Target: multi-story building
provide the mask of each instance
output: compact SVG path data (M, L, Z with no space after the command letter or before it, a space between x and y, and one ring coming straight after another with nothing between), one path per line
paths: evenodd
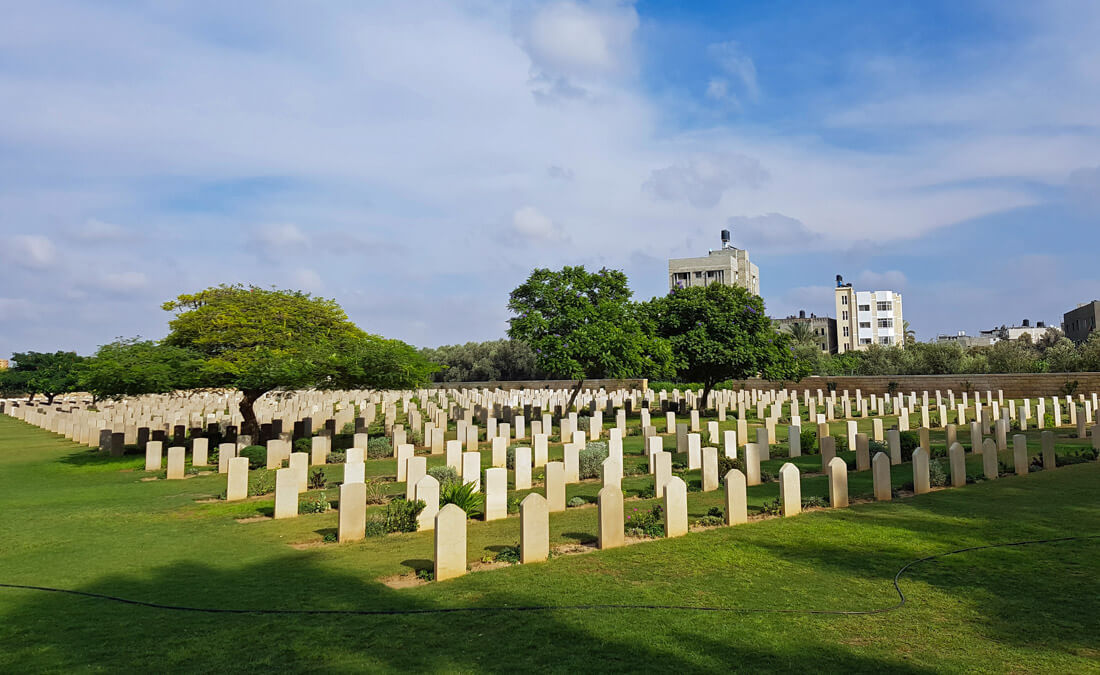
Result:
M1009 341L1018 340L1025 335L1028 335L1033 343L1037 341L1045 334L1048 329L1044 321L1037 321L1033 327L1029 319L1024 319L1020 325L1016 326L1012 326L1002 325L1002 327L979 331L982 337L991 338L993 343L1000 340L1005 340Z
M804 310L796 317L792 315L782 319L772 319L778 330L792 332L793 326L797 324L802 324L806 325L815 343L822 352L828 354L836 354L838 350L837 339L837 323L835 319L828 317L818 317L812 313L808 318Z
M1063 319L1063 331L1068 338L1076 343L1081 343L1085 341L1090 333L1097 328L1100 317L1100 299L1087 303L1080 303L1075 309L1065 313Z
M9 360L5 359L0 359L0 370L7 370L10 366Z
M958 331L958 334L941 334L937 336L934 342L938 344L958 344L965 348L976 346L990 346L998 341L998 337L987 335L984 330L980 336L969 336L963 331Z
M889 290L871 291L856 291L850 283L845 284L841 275L837 275L837 285L835 291L838 353L865 349L871 345L890 346L904 346L902 295Z
M750 262L748 252L734 247L729 243L730 235L728 230L722 230L722 248L710 251L707 257L669 259L668 264L670 289L706 286L716 283L731 286L739 286L759 296L759 269Z

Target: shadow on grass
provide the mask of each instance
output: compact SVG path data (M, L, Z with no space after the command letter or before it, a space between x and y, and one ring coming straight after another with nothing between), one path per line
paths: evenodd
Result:
M144 454L140 455L135 451L117 457L94 449L72 453L61 458L60 463L83 467L109 467L127 468L144 465Z
M88 665L115 670L148 663L153 654L159 667L174 672L364 670L514 672L536 670L576 672L671 669L678 673L734 669L821 672L823 665L846 672L932 673L895 657L859 655L842 646L788 639L774 649L746 640L730 643L721 627L725 622L746 620L740 617L703 617L694 613L641 613L624 610L488 611L453 614L355 615L221 614L157 609L58 594L3 590L7 604L16 606L5 617L13 638L0 662L26 671L59 670ZM417 612L468 606L487 608L545 604L547 599L518 592L515 584L471 596L465 579L398 591L351 574L319 568L300 556L271 559L259 566L228 569L190 563L103 578L78 590L177 606L283 610L395 610ZM645 630L664 630L668 635L656 645L645 640ZM430 569L430 560L406 560L406 566ZM702 635L696 629L701 620L707 626Z

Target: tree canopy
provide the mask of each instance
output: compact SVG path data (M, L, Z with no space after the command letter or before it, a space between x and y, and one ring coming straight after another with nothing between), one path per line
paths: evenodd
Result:
M170 332L162 344L191 351L198 356L198 386L236 388L244 394L240 406L246 434L258 431L253 406L256 400L268 391L283 388L313 388L330 389L364 387L398 388L415 386L425 381L437 367L405 343L365 333L351 322L335 301L311 296L305 292L224 285L181 296L161 306L177 315L169 322Z
M0 372L0 391L11 394L27 394L31 399L38 394L46 395L47 403L51 403L58 394L76 391L78 382L78 370L84 358L73 352L59 351L52 353L44 353L30 351L22 353L12 353L13 366Z
M118 398L154 393L167 393L180 389L191 389L201 385L202 358L198 353L190 349L134 338L118 340L100 347L95 354L82 364L79 373L79 388L90 393L97 399Z
M420 351L426 358L443 366L442 370L436 373L436 381L445 382L509 381L540 379L544 376L537 366L535 352L525 343L517 340L502 339L485 342L470 342L460 345L448 345Z
M626 276L620 271L604 269L591 274L582 266L567 266L558 271L535 269L527 280L511 293L508 308L515 316L510 319L509 337L526 343L534 350L537 367L551 377L574 379L578 381L569 402L570 407L586 378L662 377L670 372L672 354L667 342L647 331L636 304L632 302Z
M800 379L802 373L793 355L793 340L790 334L776 330L765 313L763 299L741 288L712 284L705 287L674 289L666 296L654 298L644 308L658 336L667 340L671 347L677 376L684 380L702 382L704 406L713 385L728 379L744 379L757 376L775 380Z

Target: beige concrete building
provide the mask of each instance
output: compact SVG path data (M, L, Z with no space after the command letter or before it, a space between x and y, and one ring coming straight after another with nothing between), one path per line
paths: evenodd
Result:
M760 295L759 284L759 271L756 265L751 263L747 251L733 247L729 242L729 230L722 230L722 248L710 251L707 257L672 259L668 261L670 289L706 286L715 283L731 286L739 286L756 295Z
M836 354L838 350L837 343L837 321L830 317L821 317L811 314L807 317L805 311L800 311L799 316L789 316L785 318L771 320L777 329L786 332L792 332L793 325L800 324L805 324L813 338L815 344L824 354Z
M851 284L845 284L841 276L837 274L837 286L835 290L838 353L865 349L873 344L883 346L904 346L904 332L901 294L888 290L876 291L856 291Z

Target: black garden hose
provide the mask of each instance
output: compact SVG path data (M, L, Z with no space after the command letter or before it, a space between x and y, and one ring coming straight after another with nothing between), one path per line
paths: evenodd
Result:
M215 614L389 616L430 614L566 611L571 610L650 610L740 613L745 614L766 614L829 615L851 616L885 614L900 609L906 604L907 599L900 587L899 580L910 568L921 563L948 556L979 550L1097 539L1100 534L1050 539L1020 541L967 547L928 556L908 562L897 571L893 579L893 586L899 597L897 604L885 608L864 610L827 610L723 607L680 605L618 604L541 605L521 606L357 610L321 609L268 609L193 607L150 602L85 591L30 585L0 583L0 588L56 593L96 599L161 610Z

